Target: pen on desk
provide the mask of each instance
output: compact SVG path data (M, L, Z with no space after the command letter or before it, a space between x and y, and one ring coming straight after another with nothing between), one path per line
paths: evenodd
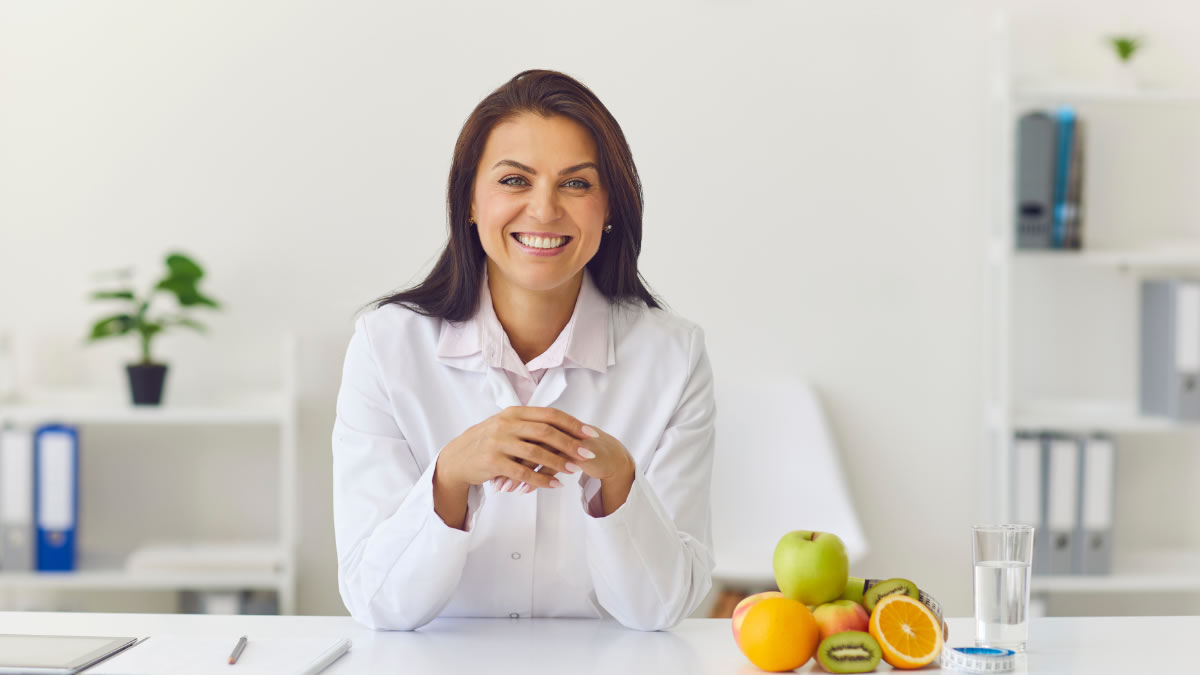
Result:
M243 651L247 643L247 636L243 636L238 640L227 662L231 665L235 664Z
M340 658L352 648L352 642L345 638L340 641L329 648L314 661L301 675L316 675L329 667L332 663Z

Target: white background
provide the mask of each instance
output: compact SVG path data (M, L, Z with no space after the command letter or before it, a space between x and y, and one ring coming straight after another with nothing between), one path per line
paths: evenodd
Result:
M188 251L208 268L207 290L227 307L209 318L211 336L167 335L155 347L171 365L167 398L231 383L270 383L277 374L277 337L292 329L302 340L300 612L340 614L330 508L330 435L341 363L356 311L375 297L420 279L445 241L445 179L458 129L478 100L516 73L532 66L563 70L591 87L620 121L634 152L646 194L643 275L674 310L704 326L716 373L767 366L808 377L824 399L873 553L853 571L861 577L911 577L958 617L971 614L969 527L982 513L981 479L976 472L982 440L982 269L990 18L1001 4L1013 12L1015 76L1024 80L1104 80L1111 59L1099 36L1123 28L1140 29L1156 40L1143 56L1146 74L1183 87L1200 82L1200 11L1182 2L962 2L536 2L502 3L300 2L0 2L0 327L22 339L21 376L28 382L124 387L120 365L138 354L133 340L83 348L80 339L103 308L85 300L96 271L132 264L148 280L172 247ZM83 545L131 547L141 532L226 534L241 510L270 511L270 433L198 429L189 433L86 431ZM1125 503L1155 499L1159 478L1128 461ZM1144 539L1200 541L1195 530L1167 529L1162 517L1141 523ZM242 534L267 534L274 523L255 516L239 526ZM1139 611L1134 597L1081 611ZM1184 602L1156 607L1156 613L1195 612ZM805 476L793 476L788 489L805 489ZM136 527L113 527L116 518L137 519Z

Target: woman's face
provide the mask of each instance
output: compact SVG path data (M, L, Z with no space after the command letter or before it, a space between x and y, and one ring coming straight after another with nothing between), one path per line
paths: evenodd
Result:
M489 134L476 174L471 209L484 250L491 262L488 269L493 276L498 272L505 282L533 291L550 291L575 278L598 250L608 214L608 195L600 181L595 141L585 127L567 117L525 113L496 125Z

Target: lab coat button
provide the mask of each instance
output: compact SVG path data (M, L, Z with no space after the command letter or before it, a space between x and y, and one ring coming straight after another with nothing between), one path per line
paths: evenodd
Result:
M518 552L512 552L511 556L513 560L518 560L521 558L521 554Z
M511 617L509 618L515 619L519 618L519 613L514 612L509 615Z

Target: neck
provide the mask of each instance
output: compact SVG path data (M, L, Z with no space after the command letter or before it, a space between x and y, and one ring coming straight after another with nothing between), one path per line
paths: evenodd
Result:
M488 284L495 313L518 356L526 363L546 351L557 338L571 318L583 281L584 270L566 282L555 288L543 291L525 289L508 282L489 258L488 263Z

